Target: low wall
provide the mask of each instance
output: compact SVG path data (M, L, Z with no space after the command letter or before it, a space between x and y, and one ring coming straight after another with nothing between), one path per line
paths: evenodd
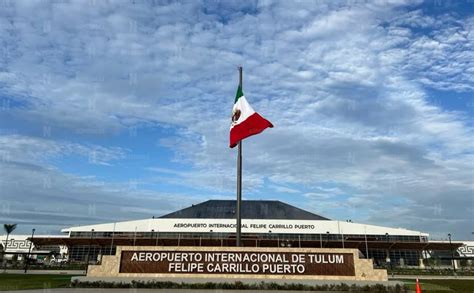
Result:
M115 256L103 256L101 265L89 265L87 277L162 278L185 278L222 279L231 281L235 279L282 280L321 280L388 281L386 270L374 269L371 260L359 259L357 249L307 248L274 248L252 247L180 247L158 246L118 246Z

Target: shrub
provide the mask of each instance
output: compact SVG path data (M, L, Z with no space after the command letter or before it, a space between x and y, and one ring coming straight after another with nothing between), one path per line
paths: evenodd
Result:
M129 283L117 282L93 281L80 282L75 280L71 283L71 287L76 288L141 288L164 289L228 289L251 290L282 290L305 291L341 291L354 292L399 293L408 292L406 287L398 285L392 286L385 286L381 284L360 286L356 285L352 285L350 286L344 283L338 284L311 285L307 285L295 283L290 283L280 284L273 282L263 282L250 284L246 284L239 281L231 283L226 282L222 283L214 283L210 282L202 283L178 283L167 281L163 282L155 281L133 281Z

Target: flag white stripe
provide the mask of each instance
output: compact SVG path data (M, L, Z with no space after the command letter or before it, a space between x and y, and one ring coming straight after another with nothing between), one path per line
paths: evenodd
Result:
M249 117L255 113L255 112L246 99L245 96L241 96L238 100L237 103L234 104L233 109L233 114L237 109L241 111L241 115L237 121L231 124L231 129L236 125L237 125L243 122Z

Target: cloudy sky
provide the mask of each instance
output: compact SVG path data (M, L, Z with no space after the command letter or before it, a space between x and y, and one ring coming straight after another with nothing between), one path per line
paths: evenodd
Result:
M439 240L451 232L454 239L472 239L474 207L474 1L333 1L311 0L289 1L134 1L2 0L0 8L0 223L18 223L18 233L29 233L35 227L39 233L59 233L60 228L83 224L145 218L157 216L210 199L235 199L236 150L228 148L230 116L238 80L238 65L244 67L244 93L254 108L276 126L244 142L244 199L277 199L330 218L420 230Z

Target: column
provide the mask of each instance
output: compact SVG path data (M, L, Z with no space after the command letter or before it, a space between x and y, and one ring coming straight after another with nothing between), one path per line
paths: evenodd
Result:
M423 258L420 258L419 261L419 268L421 269L425 269L425 264L424 266Z

